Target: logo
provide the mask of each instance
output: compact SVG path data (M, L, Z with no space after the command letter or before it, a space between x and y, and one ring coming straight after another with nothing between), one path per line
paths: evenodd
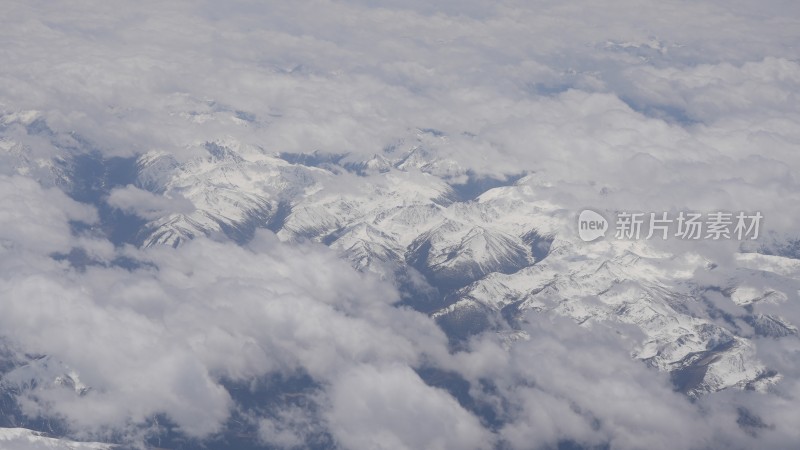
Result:
M596 212L591 210L583 210L578 217L578 232L581 239L586 242L590 242L604 236L609 227L608 222L603 216Z
M703 214L698 212L686 211L670 212L666 211L645 213L621 211L616 214L614 225L615 231L614 238L618 240L633 240L658 238L664 240L672 238L683 240L756 240L759 236L759 230L763 215L759 212L750 213L742 211L737 213L720 211ZM586 242L591 242L605 235L609 227L608 221L600 214L592 210L583 210L578 217L578 232L581 239Z

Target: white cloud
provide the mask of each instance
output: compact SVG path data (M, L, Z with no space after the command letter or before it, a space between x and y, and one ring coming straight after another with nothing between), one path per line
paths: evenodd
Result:
M5 271L0 279L3 308L0 326L22 352L49 355L68 364L92 390L83 397L45 386L23 395L26 414L62 417L77 432L98 434L104 429L119 430L142 425L155 414L164 413L188 436L205 436L220 430L229 416L233 403L221 380L244 381L274 373L306 372L320 382L335 379L355 365L393 363L408 366L418 364L422 355L446 354L446 339L433 322L418 313L392 307L398 297L393 287L357 273L323 247L289 247L264 232L247 248L200 239L177 249L157 248L146 251L128 250L131 256L150 264L131 271L113 267L91 266L81 273L64 267L41 254L30 253L37 236L15 236L22 250L3 256L7 266L13 256L27 255L27 261L13 272Z
M503 351L499 343L487 336L473 343L471 351L456 355L462 367L461 372L474 382L475 397L498 409L498 413L508 415L507 422L500 430L500 436L513 448L551 448L564 441L587 447L609 445L613 448L701 448L720 445L735 448L748 437L735 425L736 418L725 414L707 415L682 394L674 391L666 375L658 373L631 358L623 334L598 322L589 327L581 327L571 320L530 313L523 328L528 334L526 338L513 344L507 356L498 357ZM480 379L491 384L493 389L478 388ZM788 429L782 429L779 434L793 433Z
M74 368L93 390L83 397L43 388L25 398L26 412L63 416L76 431L98 432L140 426L156 414L166 414L187 435L204 436L222 429L234 405L221 379L244 380L273 373L307 372L320 386L326 427L343 446L354 448L466 448L489 443L495 437L449 395L422 382L413 370L423 364L442 365L471 381L473 391L509 419L498 434L513 446L556 445L561 438L621 448L695 447L754 444L736 425L736 408L746 404L775 427L762 435L765 445L780 448L797 439L793 399L798 397L796 365L781 352L797 352L791 344L759 342L760 351L788 377L780 397L730 393L693 405L671 391L666 380L629 358L616 339L598 328L589 333L569 323L529 325L530 341L517 343L509 353L486 336L466 352L450 357L443 334L426 316L391 306L400 297L393 286L359 274L324 249L309 244L290 247L261 232L247 248L201 239L178 249L115 249L101 238L71 235L70 221L97 222L97 213L56 190L42 188L58 168L47 159L83 141L106 157L160 151L187 162L202 143L229 140L268 152L352 152L352 159L372 156L420 127L440 130L446 136L431 142L432 151L480 174L533 173L522 182L541 198L563 208L761 210L771 231L796 238L800 185L797 178L800 66L796 63L799 23L795 6L787 2L666 2L644 8L638 3L412 2L316 1L301 2L80 2L67 5L5 1L0 26L4 62L0 70L2 176L0 180L0 332L24 352L50 354ZM193 205L176 192L164 197L129 185L112 191L107 204L148 219L193 211ZM309 417L290 417L260 418L262 439L286 446L301 445ZM48 257L78 246L103 263L80 272ZM696 248L729 265L734 248ZM130 271L109 262L121 254L147 264ZM499 392L480 392L481 379L492 379ZM31 126L35 116L58 134Z
M0 242L5 251L30 251L43 253L52 252L69 252L73 242L69 221L93 223L98 219L93 208L70 199L61 191L55 188L45 189L30 178L18 176L0 176Z
M368 366L355 367L333 383L331 391L331 408L329 415L331 430L345 448L357 450L364 449L398 450L423 448L440 450L449 449L478 449L491 447L491 434L482 427L476 418L462 408L455 399L443 391L426 385L414 371L407 367L395 366L382 367Z
M127 187L113 189L106 202L111 206L146 219L155 219L170 214L186 214L191 213L195 209L193 204L187 199L175 193L171 196L165 195L158 195L138 188L132 185L125 186Z

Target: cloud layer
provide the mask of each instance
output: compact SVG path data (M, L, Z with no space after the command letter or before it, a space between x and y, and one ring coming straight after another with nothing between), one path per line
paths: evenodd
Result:
M233 417L253 423L263 444L289 448L328 438L344 448L545 448L567 443L616 448L785 448L798 440L796 399L800 396L797 340L755 339L760 354L785 377L772 394L726 392L691 402L673 390L666 378L631 358L625 336L598 324L588 330L570 322L530 313L514 338L480 335L456 352L431 317L397 305L402 295L389 281L357 272L321 244L282 243L270 232L260 231L244 246L222 239L200 238L176 249L115 247L101 234L99 209L73 200L56 187L67 185L68 156L85 151L104 159L158 152L178 164L204 164L195 157L212 142L236 142L252 159L280 153L335 153L354 163L405 146L407 137L425 129L427 148L439 158L450 160L444 180L527 173L524 183L542 200L570 212L589 206L601 210L762 211L773 251L798 239L800 110L800 10L791 2L666 2L644 8L637 2L429 2L312 0L299 2L144 2L5 2L0 29L0 332L18 358L47 355L90 390L64 389L65 384L28 386L17 399L25 415L60 418L74 436L142 441L162 417L184 436L205 440L223 433ZM308 377L307 405L244 410L229 386L277 377ZM103 204L151 220L197 211L178 191L152 192L130 185L111 189ZM730 273L735 246L698 247L690 251L713 256ZM359 178L354 175L330 192L350 191ZM446 387L425 373L445 374L456 381ZM797 324L797 307L776 305ZM709 285L724 285L723 277L711 275ZM233 181L213 188L236 189Z

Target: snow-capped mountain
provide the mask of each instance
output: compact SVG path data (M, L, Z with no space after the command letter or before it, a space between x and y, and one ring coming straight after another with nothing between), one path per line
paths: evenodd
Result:
M180 156L161 152L146 153L136 160L135 186L161 196L186 198L193 206L192 211L166 212L145 222L133 241L144 247L159 245L177 246L196 236L225 234L237 241L246 241L256 228L271 228L282 241L313 240L328 245L359 270L375 272L404 286L410 303L432 314L454 337L463 338L487 328L513 329L516 318L527 310L548 311L569 317L589 328L594 321L614 322L642 333L638 347L630 349L632 356L673 375L677 387L694 395L729 388L758 388L781 376L759 362L750 339L755 336L785 337L797 335L797 327L778 315L761 312L760 304L797 300L797 273L782 274L774 267L788 264L786 257L743 254L743 266L728 274L702 259L660 252L641 242L603 241L595 246L579 242L568 224L573 215L537 192L541 188L532 176L496 182L473 199L460 198L458 192L482 185L476 180L466 181L456 163L441 158L429 147L444 137L430 131L417 131L384 152L364 161L353 161L342 155L279 155L231 139L189 146ZM5 140L4 157L17 161L17 171L47 170L40 180L69 187L77 175L69 172L70 163L25 161L19 150L21 144ZM738 317L720 321L721 311L706 297L718 294L745 308ZM47 125L41 124L27 132L48 135L55 147L62 138L43 131ZM710 285L695 281L699 270L722 284ZM14 118L30 128L35 120ZM69 153L57 156L69 160Z
M126 242L145 248L163 245L177 247L199 236L224 236L243 244L260 228L271 229L282 242L314 241L329 247L359 271L374 273L400 287L404 303L435 318L457 349L479 332L496 331L511 346L526 335L519 326L528 313L564 315L587 329L602 322L631 339L630 357L670 375L675 388L693 397L727 389L766 390L783 376L760 360L753 338L795 339L799 330L771 306L798 301L800 270L796 260L781 256L741 253L732 267L720 267L700 255L669 253L642 241L580 242L573 228L574 212L552 201L534 175L496 179L476 178L426 146L444 137L416 129L401 144L363 161L347 155L275 153L231 139L187 145L184 152L149 152L127 162L92 159L85 147L63 143L66 139L28 117L3 119L52 144L52 156L31 160L22 143L5 136L0 147L7 171L36 177L43 185L56 186L78 197L100 203L102 230L114 230L121 208L106 203L115 189L135 189L153 196L182 202L180 208L146 208L146 215L134 208L124 214L139 215L138 227L127 235ZM0 378L3 391L36 395L38 389L68 389L81 396L92 388L80 383L80 375L46 357L14 364ZM85 161L96 165L107 181L86 186ZM128 167L131 175L123 183L108 176L112 164ZM27 439L37 445L49 445L47 438L21 431L6 439Z
M38 432L22 428L0 428L0 448L7 450L107 450L115 448L109 444L69 441L70 440L52 438Z
M49 356L42 356L14 368L0 377L0 389L12 389L20 392L27 391L35 391L41 389L62 388L72 391L77 395L83 395L90 389L80 381L79 375L73 370L60 361L55 360Z
M762 388L781 376L760 362L749 339L755 336L795 336L798 328L778 315L759 312L759 302L795 300L796 292L785 288L798 283L790 276L780 276L780 288L763 287L749 299L742 296L751 289L742 281L764 273L761 269L740 268L726 275L707 261L682 255L665 254L643 243L604 241L596 246L579 242L569 226L572 214L538 194L540 187L532 176L496 183L472 199L459 198L458 191L470 188L454 163L441 158L425 146L430 139L442 139L428 131L417 131L402 142L416 141L404 149L395 147L364 161L352 161L342 155L282 155L229 140L191 146L181 160L170 154L154 152L138 157L136 187L156 194L186 198L195 206L191 212L167 213L146 223L137 236L139 246L178 245L196 236L223 233L238 241L247 240L255 228L271 228L283 241L312 240L328 245L359 270L373 272L404 285L411 303L433 315L457 340L486 329L513 329L516 318L528 310L548 311L569 317L589 328L596 321L612 322L641 334L638 347L630 349L632 356L671 374L678 388L693 395L729 388ZM719 294L748 309L727 322L719 319L721 311L706 297ZM718 279L721 285L708 285L694 281L698 270Z

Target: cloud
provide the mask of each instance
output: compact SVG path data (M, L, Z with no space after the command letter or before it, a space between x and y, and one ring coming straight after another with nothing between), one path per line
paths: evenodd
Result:
M4 265L12 264L12 256L28 255L14 272L6 270L0 280L3 305L0 327L21 353L48 355L67 364L91 390L81 396L47 384L21 394L25 414L63 419L77 433L102 435L103 430L135 430L146 425L153 415L164 414L187 436L203 437L221 430L232 412L233 401L221 382L241 382L275 373L307 373L320 384L335 380L355 366L392 363L408 367L418 364L424 355L447 355L446 338L431 320L418 313L393 307L399 296L392 286L356 272L324 247L306 246L293 247L279 242L269 232L261 232L247 248L201 239L177 249L122 250L145 265L133 270L95 264L79 272L36 252L37 235L14 236L20 249L3 257ZM53 208L73 206L68 201Z
M222 430L239 405L225 385L280 374L306 373L316 384L318 414L293 409L255 418L262 440L287 447L303 446L309 433L327 433L347 448L467 448L502 441L515 448L558 445L560 441L625 448L740 446L784 447L796 441L794 401L799 394L794 343L758 341L758 352L787 377L774 396L731 391L692 404L672 391L665 378L630 358L631 343L598 325L588 331L571 323L531 315L523 330L530 336L507 349L492 336L480 336L466 352L450 354L446 337L429 317L399 307L397 287L356 272L325 248L310 244L285 244L262 231L246 247L202 238L176 249L117 248L92 232L99 214L49 186L70 184L62 158L82 148L107 158L159 152L191 167L213 164L202 150L208 142L231 142L235 152L256 159L280 152L349 153L348 162L366 159L387 149L410 150L421 130L437 130L421 142L435 156L453 161L451 176L463 181L464 172L496 176L526 172L518 188L567 215L588 206L601 210L759 210L779 243L796 237L800 186L797 176L800 67L797 63L798 17L787 2L668 2L643 8L636 2L595 3L455 2L380 2L315 0L298 2L77 2L69 5L6 1L0 29L4 63L0 69L0 269L0 331L21 354L46 354L74 369L92 390L84 395L45 385L21 395L27 414L60 417L77 433L142 432L154 416L165 415L187 436L205 437ZM150 220L203 210L181 195L215 198L208 193L274 178L272 172L242 171L223 186L198 186L189 194L176 187L163 195L130 185L110 191L108 205ZM494 411L500 423L489 427L449 392L427 385L415 370L425 365L446 368L469 382L472 397ZM735 246L665 245L674 255L691 251L711 257L726 276L734 269ZM91 262L81 271L49 255L67 253L81 247ZM797 307L765 304L757 311L783 312L796 322ZM329 192L356 192L354 175ZM153 176L169 176L176 167L158 167ZM132 268L119 267L118 256L136 262ZM77 232L76 221L91 225L89 232ZM778 280L781 289L796 288L789 280ZM759 432L742 432L741 420Z
M612 448L703 448L720 445L735 448L748 448L747 436L736 427L735 418L721 410L715 415L709 415L683 395L674 390L665 374L658 373L630 357L627 336L599 321L588 327L581 327L571 320L529 312L523 330L527 333L526 337L513 343L507 356L496 337L485 336L473 342L470 351L456 355L462 372L472 383L473 397L495 409L506 421L499 431L500 438L512 448L550 448L567 443L585 448L608 446ZM792 433L790 429L781 429L779 434Z
M45 189L29 177L0 175L0 240L5 253L12 253L16 251L45 253L50 252L68 252L71 248L73 240L70 228L70 221L93 223L97 222L97 215L94 209L71 199L61 191L55 188Z
M491 447L491 434L480 425L478 419L463 409L458 402L444 391L426 385L414 371L407 367L394 365L386 367L364 366L354 368L335 381L331 389L331 409L328 414L332 433L345 448L354 449L474 449Z
M171 196L154 194L148 191L140 189L132 185L121 188L114 189L108 197L107 202L110 206L117 208L125 212L134 214L145 219L155 219L170 214L187 214L194 211L194 205L187 199L175 193Z
M532 7L515 2L415 4L311 1L293 4L230 2L223 8L216 3L173 2L168 6L153 3L51 6L44 12L25 2L9 4L3 36L28 36L26 50L10 50L4 70L3 109L10 111L35 111L54 131L77 133L107 155L143 153L154 149L182 156L190 147L228 137L271 153L324 151L368 158L420 128L440 130L446 136L432 150L486 176L535 171L537 182L559 185L549 192L568 208L591 206L611 209L763 209L776 233L790 234L798 181L789 168L797 167L796 133L798 69L791 43L797 41L797 17L782 12L783 1L768 2L759 7L717 1L642 9L629 1L599 6L590 2ZM30 61L48 61L40 67Z

